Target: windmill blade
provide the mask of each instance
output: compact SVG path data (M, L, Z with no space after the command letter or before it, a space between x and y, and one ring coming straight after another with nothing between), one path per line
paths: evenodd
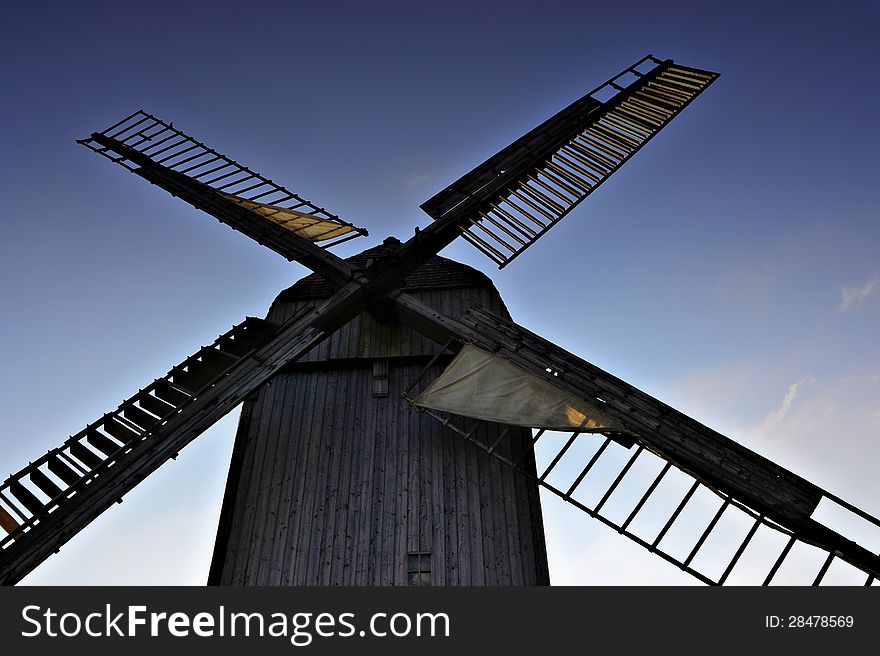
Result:
M259 319L248 318L144 388L108 413L8 478L0 486L0 525L6 533L0 541L0 585L14 584L156 469L223 416L266 379L277 363L276 337L285 333L282 327ZM268 344L269 361L260 362Z
M718 77L717 73L687 67L647 55L537 127L422 204L421 208L435 220L452 216L458 218L462 237L503 268L563 218L636 153Z
M343 285L348 279L338 271L338 262L324 249L367 234L365 229L359 228L207 146L154 116L142 111L138 111L104 130L78 142L204 211L290 260L295 260Z
M0 488L0 526L8 535L0 541L0 586L18 581L158 467L239 404L245 397L288 365L304 355L363 310L380 294L393 294L400 272L396 266L386 267L381 262L374 265L372 278L356 277L319 306L309 306L280 326L252 318L220 337L117 408L9 478Z
M9 478L0 488L0 527L8 534L0 542L0 584L14 584L147 476L290 363L301 357L365 308L371 296L366 288L354 281L318 307L309 306L281 326L253 318L222 335L210 346L202 349L117 408Z
M576 432L537 479L541 485L657 553L657 545L701 485L721 497L723 504L687 559L677 560L660 551L661 556L708 583L723 583L761 525L780 527L791 539L767 578L769 583L796 540L819 547L829 554L815 582L819 582L835 557L841 559L868 574L868 583L880 577L880 556L813 519L813 513L824 498L878 527L880 520L672 408L623 381L582 360L516 324L474 307L456 321L403 293L396 298L399 316L412 326L440 343L452 339L479 347L508 361L523 371L586 403L617 422L612 430L598 430L625 447L627 439L638 445L630 461L600 501L599 508L588 508L571 497L593 464L589 462L577 479L563 491L547 483L547 478L580 433ZM627 527L610 522L598 512L642 452L650 453L693 478L693 486L653 544L625 531ZM717 581L695 572L689 565L726 508L731 504L751 514L755 523ZM652 487L627 521L631 521L652 491ZM433 414L449 427L451 415ZM477 445L496 456L493 445ZM468 439L474 431L460 430Z
M417 400L407 399L421 411L442 424L451 433L493 457L564 501L702 582L711 585L723 585L731 580L740 585L770 585L784 563L791 561L795 545L818 545L807 535L787 529L758 512L703 482L642 445L632 448L637 441L626 433L602 432L605 440L596 440L596 433L573 432L566 440L553 440L558 436L544 429L537 430L527 451L514 455L504 445L509 428L490 444L479 439L481 434L493 434L479 428L489 422L419 406ZM839 552L827 542L818 542L819 549L824 553L821 567L798 562L794 565L800 584L820 585ZM684 552L667 537L682 526L681 516L701 506L704 513L687 521L692 542ZM536 446L540 443L549 449L546 463L535 470L526 463L525 455L531 454L537 462ZM742 561L754 559L757 551L769 567L763 570L750 566L741 571L736 568ZM879 527L880 521L835 497L837 504ZM654 532L632 527L649 514L655 523ZM856 566L868 575L865 585L871 585L876 577L876 567ZM588 439L592 448L582 450L578 461L573 445ZM578 497L584 487L590 487L591 502ZM719 550L717 534L724 534L726 539ZM592 481L604 477L596 471L603 469L608 480ZM704 548L715 539L714 549ZM630 488L629 496L617 492ZM612 478L608 477L607 467L612 467ZM737 535L732 527L740 527Z

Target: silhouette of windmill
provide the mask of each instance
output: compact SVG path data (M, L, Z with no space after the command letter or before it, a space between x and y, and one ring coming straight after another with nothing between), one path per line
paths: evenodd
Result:
M90 425L12 475L0 487L0 583L14 584L156 469L237 405L243 404L208 583L262 585L516 585L549 583L538 489L543 488L707 584L724 584L760 530L785 536L770 568L755 583L769 583L798 541L826 552L821 569L806 574L817 585L836 558L866 573L869 585L880 571L878 556L811 517L824 498L879 526L878 519L514 323L488 277L436 254L460 236L503 268L576 207L716 79L716 74L648 56L620 72L422 204L434 221L403 244L392 238L345 261L325 249L368 233L229 158L141 110L79 142L314 273L280 293L265 319L247 318ZM686 554L666 550L663 538L700 495L716 503ZM697 567L694 560L718 527L734 515L749 526L711 573ZM666 483L675 476L688 482L649 537L634 528L636 518L659 514L655 502L672 498ZM605 459L618 458L620 467L590 504L578 496ZM562 483L556 473L570 470L585 440L593 449ZM549 443L555 454L539 468L534 446ZM640 491L621 515L618 496L634 488Z

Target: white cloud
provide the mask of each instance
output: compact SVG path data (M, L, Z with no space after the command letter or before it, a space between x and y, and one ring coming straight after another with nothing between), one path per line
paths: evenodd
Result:
M757 449L783 466L876 515L880 512L877 500L880 496L880 483L875 475L875 464L880 458L880 442L876 439L880 429L880 390L874 374L862 374L828 382L812 381L810 387L797 383L789 387L780 406L747 431Z
M781 405L766 416L753 430L762 435L767 435L782 422L788 416L792 406L798 395L802 387L815 382L813 379L805 379L794 383L789 386L783 398Z
M835 385L840 385L852 383L862 383L871 384L880 382L880 373L870 373L856 376L848 376L839 380L835 381Z
M671 406L722 433L732 437L760 421L775 404L768 401L770 391L789 380L779 367L768 367L766 362L757 358L719 366L694 369L679 379L667 381L656 389L647 391Z
M841 299L839 308L842 313L860 307L865 301L868 298L878 291L880 291L880 277L876 275L862 285L850 286L846 286L841 289Z
M418 187L424 184L430 177L430 175L426 173L410 173L408 177L406 182L407 186L413 188Z

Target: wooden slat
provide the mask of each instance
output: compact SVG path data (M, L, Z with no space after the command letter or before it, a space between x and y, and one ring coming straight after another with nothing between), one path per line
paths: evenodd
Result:
M692 94L700 89L698 85L681 80L671 76L663 76L657 78L659 84L661 84L665 87L687 94Z
M81 477L81 475L75 471L60 458L60 456L55 455L48 460L47 463L48 469L68 486L77 482Z
M627 100L627 102L653 116L662 122L668 121L674 111L666 108L648 100L637 96L633 96Z
M713 79L712 75L700 70L673 65L668 68L669 72L672 73L697 78L705 82L709 82Z
M104 422L103 427L106 433L119 440L124 444L127 444L136 440L140 437L137 433L124 425L113 417L109 417Z
M130 421L145 430L149 429L158 423L159 419L139 408L133 405L127 405L123 411L123 416Z
M609 112L605 118L627 130L639 139L644 143L655 131L654 127L632 119L615 109Z
M39 469L35 469L30 472L29 477L32 483L44 493L49 499L53 499L62 493L62 489L41 471Z
M91 430L86 435L86 439L88 443L103 453L108 457L116 453L122 446L110 439L96 430ZM108 423L112 421L108 419ZM105 428L107 425L105 422Z
M239 326L229 335L217 341L220 350L236 357L241 357L261 345L277 331L278 326L263 320L251 318Z
M201 359L203 366L208 367L216 376L233 366L238 360L238 358L215 348L208 348L201 351Z
M614 148L609 147L607 140L603 139L589 129L584 131L579 137L593 149L604 153L615 167L632 149L622 150L619 145Z
M175 411L175 406L145 392L135 397L140 406L157 417L164 418Z
M576 150L574 145L568 144L561 149L555 156L558 157L569 157L584 166L589 167L601 175L604 174L597 170L593 164L588 160L582 154ZM596 185L603 179L595 174L583 168L578 170ZM560 208L560 214L564 214L564 208Z
M641 122L649 126L654 130L658 129L663 126L663 119L659 118L648 111L631 103L623 103L615 109L615 113L619 113Z
M590 128L590 130L598 132L621 143L623 148L635 149L641 145L642 141L633 138L607 120L607 117L603 117Z
M610 172L613 165L602 159L600 155L589 148L580 139L576 139L567 145L567 147L576 151L584 158L585 164L589 166L600 175L600 180L607 176Z
M584 133L594 140L602 143L611 149L610 153L619 160L624 157L634 150L634 146L623 142L618 134L609 136L608 132L598 125L594 125L587 129Z
M70 452L73 456L75 458L85 465L87 469L91 470L98 466L103 460L81 443L75 443L70 446Z
M160 399L176 407L180 406L190 399L189 395L175 388L166 381L157 381L152 388L154 395Z
M18 481L14 481L9 484L9 492L33 514L38 514L44 509L45 504L41 501L29 490Z
M683 104L689 99L690 94L683 90L664 83L660 80L652 80L646 87L648 90L670 98Z
M669 112L675 112L681 109L683 103L659 92L653 89L646 88L634 94L634 97L644 100Z
M701 90L702 86L702 83L681 75L675 74L670 71L662 73L659 79L660 79L667 83L679 86L693 92Z

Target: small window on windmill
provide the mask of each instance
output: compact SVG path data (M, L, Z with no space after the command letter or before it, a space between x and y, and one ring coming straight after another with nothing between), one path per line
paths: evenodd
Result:
M389 366L388 360L377 360L373 362L373 374L372 397L387 397L389 394L389 382L388 378Z
M415 586L432 586L432 556L431 552L409 552L407 555L407 575L408 585Z

